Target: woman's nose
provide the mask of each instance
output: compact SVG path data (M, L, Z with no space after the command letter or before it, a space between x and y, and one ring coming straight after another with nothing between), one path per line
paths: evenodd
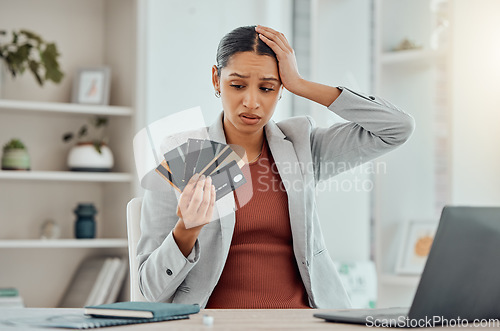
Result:
M259 107L258 93L252 89L248 89L245 94L243 101L243 104L246 108L251 109L255 109Z

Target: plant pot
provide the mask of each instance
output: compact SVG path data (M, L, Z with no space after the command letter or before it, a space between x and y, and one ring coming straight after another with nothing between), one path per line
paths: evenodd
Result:
M30 170L30 158L28 153L26 149L9 149L3 152L1 163L3 165L1 166L2 170Z
M89 142L87 143L79 143L72 147L68 155L67 164L71 171L103 172L111 171L114 163L113 154L107 145L101 145L101 154L97 151L93 143Z

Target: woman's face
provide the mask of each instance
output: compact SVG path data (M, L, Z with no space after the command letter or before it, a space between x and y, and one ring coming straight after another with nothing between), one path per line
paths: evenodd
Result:
M273 57L265 55L261 55L251 52L240 52L231 56L226 67L222 68L220 78L217 74L217 68L214 66L212 70L214 87L218 91L220 91L222 103L224 111L224 127L226 134L237 133L251 134L256 133L261 134L263 128L273 115L277 102L281 96L282 89L277 62Z

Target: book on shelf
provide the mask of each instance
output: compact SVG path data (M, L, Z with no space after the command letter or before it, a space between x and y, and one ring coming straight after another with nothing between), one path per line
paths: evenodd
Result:
M85 306L87 298L88 298L97 280L106 261L106 257L92 257L84 260L77 269L59 304L59 307L64 308L80 308Z
M99 294L100 287L109 271L111 267L112 261L110 258L105 258L103 264L100 269L96 279L95 280L92 285L91 290L83 306L84 306L95 304L97 298Z
M199 312L200 308L198 304L181 304L173 303L151 302L118 302L114 303L94 306L87 306L84 310L85 315L89 315L93 317L120 317L129 318L152 319L159 319L173 316L193 314Z
M116 301L118 294L120 288L123 283L124 277L124 271L126 274L126 267L124 270L123 266L128 262L121 258L116 257L114 258L110 258L110 263L105 275L104 276L101 283L95 283L98 287L97 291L97 295L94 299L94 301L86 305L98 305L108 303L112 303ZM118 287L118 290L115 288Z
M5 308L24 307L24 303L22 298L19 294L19 291L15 288L10 287L8 288L0 288L0 308Z
M115 302L117 299L121 288L124 282L127 270L127 263L125 259L117 257L93 257L83 261L77 270L58 307L67 308L80 308L90 305L96 305Z
M19 291L15 288L10 287L8 288L0 288L0 297L14 297L19 296Z
M104 303L107 304L113 303L117 301L119 294L125 280L127 274L128 268L128 261L122 258L121 261L119 269L118 269L112 285L110 289L109 294L106 299Z

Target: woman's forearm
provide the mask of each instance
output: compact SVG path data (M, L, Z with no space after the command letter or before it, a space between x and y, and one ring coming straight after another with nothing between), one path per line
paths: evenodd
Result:
M290 92L305 98L323 105L327 107L331 105L337 98L341 92L338 88L309 81L301 79L299 83L290 90Z
M173 237L183 255L186 257L190 254L195 244L199 234L201 230L201 227L186 229L183 221L180 219L177 223L172 232Z

